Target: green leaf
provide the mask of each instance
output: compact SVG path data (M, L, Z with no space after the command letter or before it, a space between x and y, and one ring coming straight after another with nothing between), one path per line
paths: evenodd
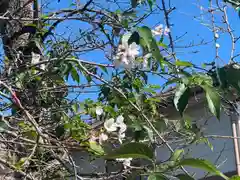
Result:
M144 125L143 127L147 132L148 136L152 143L153 141L154 143L154 137L153 130L148 127Z
M133 34L129 33L125 33L122 37L121 40L122 44L123 44L127 43L128 45L129 41L130 37L131 38L134 33ZM131 44L131 43L130 42L130 44Z
M147 0L148 2L149 7L152 12L152 8L154 4L155 0Z
M73 104L72 107L73 110L76 114L78 111L79 107L77 103L75 104Z
M107 68L104 66L99 66L103 72L104 71L107 75L108 73Z
M175 150L170 159L172 161L178 161L179 160L181 156L184 151L183 149L178 149L176 150Z
M60 125L62 124L58 125L55 129L56 136L59 138L63 135L64 135L65 131L64 125Z
M179 180L194 180L194 178L188 175L184 174L180 174L176 176Z
M193 66L193 64L189 62L185 61L181 61L177 60L175 64L177 66L191 67Z
M190 159L185 159L180 162L179 165L182 166L189 166L194 168L198 168L206 171L210 173L215 174L222 177L227 180L228 178L217 169L213 164L208 161L203 159L199 159L189 158Z
M104 155L104 149L98 144L96 144L98 143L94 141L90 141L89 146L92 151L96 154L99 155Z
M181 84L177 87L174 99L174 104L176 108L180 113L181 117L182 116L185 109L188 103L188 100L190 96L190 88L186 86L186 85L182 83L183 84Z
M228 180L240 180L240 176L233 176Z
M220 98L216 90L209 86L204 84L201 85L201 86L205 91L208 104L208 106L210 110L211 114L212 112L220 121L220 108L221 110L220 105L221 105Z
M153 54L152 55L160 64L163 69L163 61L164 61L159 49L159 48L155 40L152 35L151 29L146 26L141 26L143 27L139 27L138 30L140 37L143 38L143 39L145 43L148 48L149 52Z
M167 178L163 175L159 173L158 174L154 173L155 174L151 174L148 176L148 180L167 180Z
M126 158L140 158L147 159L153 161L154 156L153 151L154 153L154 150L146 145L146 144L134 142L132 142L130 143L124 144L120 146L120 148L114 150L108 154L106 155L106 159Z
M158 46L160 46L164 48L168 48L168 46L160 41L156 44L158 44Z
M78 82L79 83L80 83L80 79L79 75L77 71L73 66L71 70L71 75L74 81Z
M137 44L141 43L140 42L140 38L139 33L135 31L136 32L133 32L131 36L130 36L128 40L128 44L132 44L134 42Z

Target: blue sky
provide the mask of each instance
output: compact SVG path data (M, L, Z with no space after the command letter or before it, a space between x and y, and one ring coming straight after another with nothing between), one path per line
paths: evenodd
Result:
M172 0L172 5L177 9L170 15L170 20L173 25L171 29L171 32L174 39L185 34L184 37L177 42L176 47L187 45L191 42L198 44L203 38L207 41L213 39L213 33L205 26L201 24L201 22L194 19L194 16L199 17L201 11L198 5L199 1L204 8L208 7L208 0L201 1L199 0ZM215 42L207 45L190 48L176 48L177 56L180 60L193 62L194 64L201 65L201 64L213 61L215 54ZM219 53L224 62L218 61L219 65L221 66L226 63L227 63L230 56L231 43L229 35L225 35L219 34L220 38L218 40L219 45L220 43ZM56 30L57 33L67 32L66 37L70 32L73 39L78 32L80 27L82 29L89 27L86 24L74 21L66 21L59 26ZM235 31L234 33L240 32L239 25L240 20L238 16L236 11L232 8L228 8L229 21L232 27ZM82 55L81 54L81 59L93 61L100 63L108 63L104 58L102 53L94 51L94 52ZM146 25L150 27L153 27L158 24L165 24L163 14L155 14L143 22L142 25ZM61 0L59 4L56 0L51 3L52 10L56 10L62 8L68 8L72 1L68 0ZM156 84L160 84L164 81L158 77L150 76L150 83ZM91 94L80 95L80 99L85 99L86 97L95 98L97 95ZM156 3L161 6L161 0L157 0ZM209 17L204 17L203 19L204 21L209 20ZM221 16L218 16L217 21L220 21ZM239 51L239 47L237 43L237 52ZM191 53L194 51L198 51L198 53ZM139 9L138 13L141 13L141 9ZM168 40L164 41L167 45ZM72 84L72 80L68 83ZM101 3L101 0L96 1ZM86 1L81 1L82 4ZM108 5L106 3L106 8ZM114 7L108 6L114 8Z

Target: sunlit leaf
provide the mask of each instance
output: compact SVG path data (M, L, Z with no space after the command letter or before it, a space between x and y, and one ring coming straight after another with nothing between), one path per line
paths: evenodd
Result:
M124 144L120 146L121 147L114 150L105 156L107 160L108 159L125 158L140 158L147 159L152 161L154 156L153 149L147 146L146 144L134 142L129 143L125 144Z
M175 150L170 159L170 160L174 161L178 161L181 157L181 156L184 151L183 149L179 149Z
M205 90L205 91L208 104L208 106L212 114L213 113L220 121L220 106L221 104L219 95L216 90L215 90L209 86L204 84L200 86Z
M212 174L215 174L222 177L227 180L228 178L215 167L212 163L208 161L203 159L199 159L189 158L190 159L185 159L180 162L179 165L183 166L187 166L195 168L198 168L206 171Z
M96 144L98 143L94 141L90 141L89 145L91 150L96 154L99 155L104 155L104 149L98 144Z
M73 67L72 67L71 71L71 75L74 81L75 81L79 83L80 82L80 78L78 73L76 69Z
M188 103L188 100L190 96L190 88L185 85L185 84L182 83L177 87L176 92L174 98L174 104L176 108L180 113L182 116L183 114L183 113Z
M139 27L138 30L140 37L143 38L143 39L147 46L150 53L152 53L152 55L160 64L163 69L163 61L164 61L159 49L158 45L157 45L156 41L153 37L152 34L151 29L150 29L146 26L141 26L143 27Z
M188 67L192 67L193 65L193 64L187 61L183 61L177 60L175 63L176 66L181 66Z
M240 180L240 176L233 176L228 180Z

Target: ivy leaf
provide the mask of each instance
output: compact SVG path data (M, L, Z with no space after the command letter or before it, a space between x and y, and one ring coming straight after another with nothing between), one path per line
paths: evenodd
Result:
M180 174L176 176L179 180L193 180L195 179L190 176L185 174Z
M220 98L216 90L215 90L209 86L205 84L202 84L201 86L205 91L208 104L208 105L210 112L214 114L218 119L219 121L220 119L220 105L221 101L220 103Z
M182 116L185 109L188 103L188 100L190 96L190 88L188 87L186 87L186 85L182 83L183 84L181 84L177 87L174 99L174 104L176 108L180 113L181 117Z
M177 60L175 63L176 66L181 66L188 67L192 67L193 65L193 64L187 61L181 61Z
M121 147L114 150L108 154L106 155L106 159L126 158L140 158L147 159L153 161L154 156L153 152L154 152L152 148L148 147L146 144L134 142L132 142L119 146Z
M227 177L216 168L213 164L208 161L203 159L199 159L189 158L190 159L185 159L180 162L179 165L182 166L189 166L194 168L198 168L206 171L210 173L215 174L222 177L227 180L229 178Z

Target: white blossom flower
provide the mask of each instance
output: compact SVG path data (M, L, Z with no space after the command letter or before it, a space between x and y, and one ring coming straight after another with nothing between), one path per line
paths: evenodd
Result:
M118 138L119 141L122 145L122 141L125 137L125 133L120 133L119 131Z
M131 45L130 43L128 50L127 48L128 52L127 50L128 54L128 56L135 58L135 57L139 55L140 51L139 53L140 48L134 41Z
M216 48L220 48L220 44L217 43L215 44Z
M118 139L121 144L122 142L122 141L125 137L125 131L127 130L127 126L124 122L124 117L121 115L116 118L116 121L112 118L106 121L105 121L104 125L105 129L109 132L113 132L118 130Z
M117 131L117 127L114 119L112 118L110 119L105 121L104 123L104 127L108 132L112 132Z
M134 41L132 44L128 45L128 43L124 43L119 45L116 56L115 57L115 62L116 60L115 64L119 64L118 60L119 62L119 59L122 64L123 62L123 65L127 68L132 68L132 67L134 64L135 58L139 55L140 51L140 46L138 46Z
M103 114L103 110L102 107L98 106L97 108L96 106L96 114L100 116L101 115Z
M155 36L161 36L163 33L163 25L161 24L158 26L154 28L156 29L152 30L152 34Z
M170 30L168 27L165 27L164 31L164 35L167 36L169 34Z
M154 28L156 29L152 30L152 34L155 36L159 36L163 35L163 34L167 36L169 34L170 30L167 26L164 28L163 29L163 25L161 24L158 26Z
M116 123L119 124L123 123L124 119L125 118L121 115L116 118Z
M32 60L31 63L34 64L41 62L40 61L41 55L33 52L31 52L32 56Z
M215 33L214 36L217 40L219 38L219 34L217 33Z
M125 132L127 128L126 124L124 122L124 117L121 115L117 117L116 120L116 125L119 129L119 133L121 134Z
M101 144L108 139L108 135L104 133L101 133L99 136L99 143Z
M132 158L117 158L116 160L120 162L124 162L123 163L124 168L126 168L130 166L131 164Z

